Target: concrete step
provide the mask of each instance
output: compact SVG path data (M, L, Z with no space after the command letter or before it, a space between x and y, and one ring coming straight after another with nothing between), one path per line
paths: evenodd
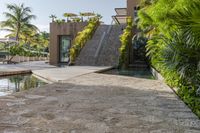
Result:
M130 64L129 67L132 68L148 68L148 65L146 64Z
M134 64L147 64L146 61L136 60L135 59Z

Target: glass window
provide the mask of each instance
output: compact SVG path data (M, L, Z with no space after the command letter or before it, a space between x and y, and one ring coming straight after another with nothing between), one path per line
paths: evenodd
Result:
M69 36L61 36L59 37L60 51L60 62L63 63L68 63L69 61L69 52L71 45L71 40Z

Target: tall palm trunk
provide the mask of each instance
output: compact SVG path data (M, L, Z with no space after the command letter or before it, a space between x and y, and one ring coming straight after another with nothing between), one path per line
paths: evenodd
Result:
M21 27L19 23L17 24L16 37L16 41L20 42L19 41L19 35L20 29Z
M16 37L15 36L17 42L18 40L19 42L19 30L17 30Z

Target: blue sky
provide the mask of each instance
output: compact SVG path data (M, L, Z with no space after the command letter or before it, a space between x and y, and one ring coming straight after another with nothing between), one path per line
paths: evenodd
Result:
M102 15L103 17L103 21L108 24L111 23L111 16L115 14L114 8L119 7L126 7L126 0L0 0L0 21L4 20L3 12L7 11L6 8L6 4L9 3L14 3L18 4L23 3L27 6L31 7L33 12L33 14L37 16L37 19L32 21L32 23L38 26L41 31L48 31L49 29L49 23L51 20L50 21L49 16L54 13L57 17L62 18L63 13L68 12L76 13L83 12L93 11ZM5 32L0 31L0 37L4 36Z

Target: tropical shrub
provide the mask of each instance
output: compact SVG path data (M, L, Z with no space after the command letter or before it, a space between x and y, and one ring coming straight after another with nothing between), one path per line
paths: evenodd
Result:
M131 18L127 18L127 26L124 30L122 35L120 36L121 46L119 49L120 54L119 63L119 68L124 68L122 69L128 68L129 62L129 50L130 46L132 43L131 44L132 38L133 22Z
M79 54L81 50L84 46L88 40L92 38L93 34L100 23L100 17L96 16L92 18L90 18L90 19L87 26L85 27L83 31L79 32L74 40L71 48L70 49L70 64L73 64L75 62L76 58Z
M68 22L72 21L69 19L71 18L77 17L77 15L73 13L64 13L63 16L67 18L67 22Z
M52 22L55 22L55 19L58 17L56 15L52 14L48 17L52 19Z
M12 46L8 49L6 50L8 50L10 55L14 56L19 55L19 56L34 57L44 57L45 55L45 58L48 54L48 53L40 51L41 50L30 48L31 49L24 47L26 46L20 45L16 46Z
M94 17L96 14L92 12L81 12L79 15L81 18L82 23L84 20L84 17L88 17L87 18L85 21L87 21L88 18L89 21L90 17ZM97 15L98 17L98 14Z
M139 12L139 21L138 26L145 34L148 38L147 49L147 54L150 58L152 66L156 68L163 76L168 84L172 87L178 88L178 94L193 111L200 117L200 97L198 93L200 86L200 28L200 0L148 0L144 0L143 3L142 8Z
M146 55L146 49L147 39L143 34L142 32L137 32L139 33L135 34L132 40L132 43L134 51L133 56L134 56L134 60L146 61L147 60Z

